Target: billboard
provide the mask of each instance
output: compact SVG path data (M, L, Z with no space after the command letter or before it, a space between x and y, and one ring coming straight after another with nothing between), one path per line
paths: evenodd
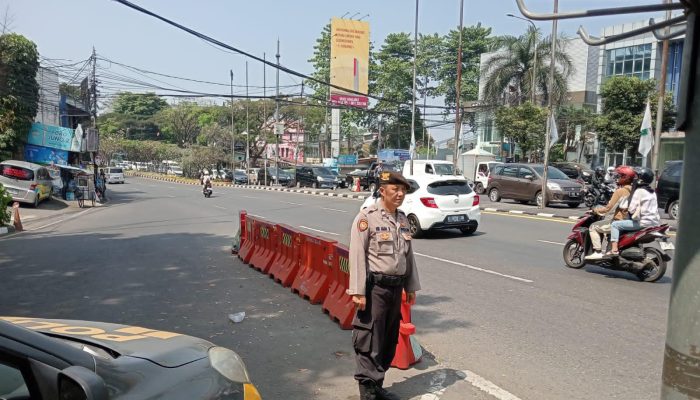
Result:
M369 43L369 22L348 19L334 18L331 21L331 47L330 80L331 84L357 92L364 93L364 96L351 93L331 87L331 103L335 105L344 105L365 108L369 105L367 95L368 89Z
M43 124L35 121L32 125L26 141L33 145L47 147L55 149L77 152L80 152L82 141L82 129L75 130L63 127Z
M25 147L25 161L32 162L39 164L56 165L68 165L68 151L28 144Z

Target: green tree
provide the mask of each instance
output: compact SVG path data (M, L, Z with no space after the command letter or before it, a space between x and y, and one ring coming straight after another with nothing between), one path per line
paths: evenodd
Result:
M7 225L10 221L11 218L10 213L10 208L8 207L13 201L12 195L10 195L4 187L2 183L0 183L0 226Z
M480 69L480 60L481 54L489 51L495 46L495 38L491 36L492 30L488 27L483 27L480 23L473 26L463 27L462 34L462 75L460 91L462 101L478 100ZM457 59L460 35L458 30L452 30L442 38L442 46L438 47L439 53L435 59L439 60L437 70L436 79L438 83L436 94L444 96L445 105L454 110L456 103Z
M539 29L528 28L525 34L518 37L510 36L499 37L495 46L499 51L490 58L481 73L485 77L484 90L484 99L493 104L502 104L505 93L506 103L513 105L521 104L531 98L533 90L543 95L538 99L542 105L546 103L551 92L555 104L563 103L567 89L567 80L573 71L573 63L565 48L566 44L565 37L561 36L557 38L556 65L553 88L549 88L549 76L552 44L551 37L540 39ZM533 68L536 68L537 76L533 83ZM537 50L537 63L535 67L535 46Z
M642 80L636 77L617 76L607 79L601 88L602 106L602 112L595 123L599 138L606 147L615 151L622 151L627 148L636 148L639 142L641 124L647 101L651 102L652 118L656 115L658 96L656 81L650 80ZM664 100L664 119L661 127L666 130L672 127L675 120L675 114L672 96L668 93Z
M518 145L522 152L523 157L533 156L535 152L543 149L545 140L545 124L547 117L547 110L527 102L518 106L510 107L501 107L496 110L495 117L495 124L500 133L511 140Z
M13 33L0 35L0 157L5 158L10 157L29 130L38 109L39 87L35 77L39 66L37 49L35 44L23 36Z
M577 126L580 126L580 132L581 138L587 132L594 130L597 116L589 107L579 107L572 105L565 105L558 109L556 118L560 140L564 144L563 152L570 151L577 146L576 135Z
M202 108L193 102L183 101L172 107L161 110L155 118L168 138L179 146L184 147L193 144L201 129L198 118Z
M154 117L158 112L168 107L168 103L163 99L154 93L142 93L120 92L112 104L112 108L115 113L124 115L135 119L139 119L143 120Z

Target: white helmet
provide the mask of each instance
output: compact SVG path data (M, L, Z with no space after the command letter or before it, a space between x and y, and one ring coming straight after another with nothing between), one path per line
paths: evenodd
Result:
M607 168L607 172L609 173L613 173L615 170L615 168L611 166Z

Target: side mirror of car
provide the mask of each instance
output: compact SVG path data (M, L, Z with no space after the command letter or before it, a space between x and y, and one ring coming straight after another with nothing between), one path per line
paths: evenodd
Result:
M525 174L524 178L532 181L533 179L534 181L534 176L530 174L526 175Z
M105 383L102 378L90 370L86 368L78 366L71 366L61 371L58 376L58 397L63 400L108 400L108 392Z

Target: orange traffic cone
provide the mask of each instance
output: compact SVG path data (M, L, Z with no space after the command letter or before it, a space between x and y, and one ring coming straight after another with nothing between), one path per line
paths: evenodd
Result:
M14 226L16 231L19 232L23 231L23 227L21 221L19 210L19 206L20 207L18 202L14 202L12 207L13 209L13 224Z
M407 369L412 365L420 361L422 357L422 348L417 339L413 336L416 331L415 325L411 323L411 304L407 303L406 298L406 294L404 291L402 295L401 314L401 319L399 333L399 342L397 343L396 352L391 364L391 366L400 369Z

